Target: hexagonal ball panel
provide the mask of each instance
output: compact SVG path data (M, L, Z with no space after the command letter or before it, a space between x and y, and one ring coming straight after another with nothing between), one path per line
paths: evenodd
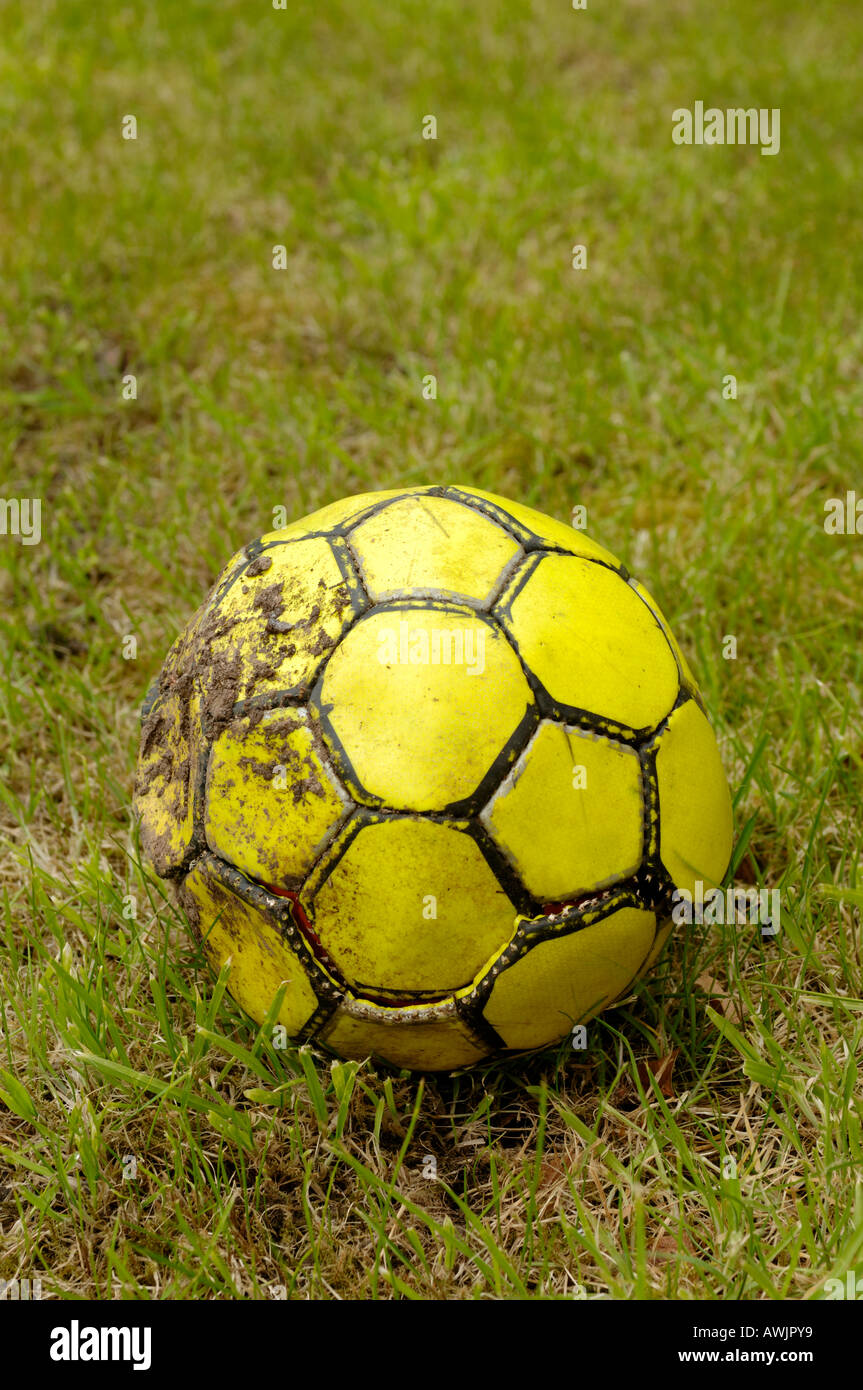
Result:
M609 885L636 872L641 862L643 846L643 807L640 763L636 751L615 741L545 721L480 816L493 837L516 868L528 889L540 902L563 901Z
M347 566L347 555L340 566L330 542L324 538L290 540L260 554L241 574L207 615L201 629L196 663L202 696L205 726L215 730L224 725L235 702L286 690L301 695L307 691L324 656L333 648L365 601Z
M659 791L660 855L663 864L677 887L694 894L696 880L702 880L705 892L721 883L729 864L733 841L733 818L730 794L713 729L695 701L689 700L674 711L659 737L656 764Z
M631 577L628 583L653 613L665 636L678 662L682 679L692 693L698 693L698 686L689 664L657 602L640 582Z
M346 529L359 518L388 499L416 493L421 494L427 491L427 486L415 489L394 489L355 495L351 497L340 499L291 522L281 529L268 533L261 537L261 544L265 545L312 532L325 532L337 527Z
M282 939L277 922L232 892L219 878L206 858L198 862L182 884L180 898L214 971L218 974L227 959L231 961L228 989L235 1001L257 1022L262 1023L280 985L287 980L288 984L277 1018L292 1036L302 1029L316 1011L318 1000L297 955Z
M358 559L366 587L374 600L410 595L418 591L489 601L504 567L520 553L520 547L506 531L468 506L438 497L409 497L396 501L359 524L351 533L351 541Z
M451 827L428 820L406 817L363 826L317 891L307 885L301 895L316 934L341 973L356 991L404 990L443 993L470 982L481 965L511 938L516 911L472 837Z
M637 976L653 944L656 924L653 913L636 908L621 908L602 921L572 933L539 941L497 977L483 1012L488 1022L497 1030L509 1048L539 1048L563 1038L576 1023L584 1022L615 1001Z
M205 832L210 849L250 877L271 886L294 888L308 874L325 844L335 833L352 804L321 756L309 716L304 710L277 710L237 718L216 738L210 754L205 795Z
M363 1003L359 1017L354 1011L358 1007L349 1000L340 1006L318 1035L323 1045L348 1058L363 1059L370 1056L379 1058L393 1066L429 1071L449 1070L473 1064L483 1059L491 1049L476 1042L452 1008L445 1012L431 1008L377 1008Z
M677 697L679 686L676 660L651 611L615 571L577 556L544 555L511 601L504 595L500 604L501 620L514 637L522 657L557 704L589 712L595 717L636 730L649 730L668 714Z
M180 869L191 853L195 832L195 795L201 758L207 753L200 727L198 696L190 693L187 681L177 686L169 686L155 700L143 722L134 793L134 809L140 820L142 848L159 875L163 877Z
M532 695L517 657L496 625L472 613L429 606L402 608L383 605L353 627L328 662L316 704L321 724L342 778L357 800L403 810L442 811L473 794L532 706Z
M134 810L140 820L142 848L160 876L176 873L193 854L201 808L195 804L201 764L208 751L201 724L200 698L194 687L198 642L210 599L202 604L171 647L155 684L148 693L142 713L141 734L134 792Z

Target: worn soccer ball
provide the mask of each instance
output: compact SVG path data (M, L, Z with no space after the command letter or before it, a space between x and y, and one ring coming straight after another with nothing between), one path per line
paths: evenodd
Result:
M362 495L338 502L251 543L232 559L170 654L145 704L135 800L144 848L159 875L175 882L180 902L216 971L229 962L229 992L250 1016L345 1057L368 1057L416 1070L447 1070L553 1044L621 997L651 964L669 934L672 891L722 882L733 842L730 798L714 735L690 670L657 605L614 556L580 531L519 504L467 487L434 486Z

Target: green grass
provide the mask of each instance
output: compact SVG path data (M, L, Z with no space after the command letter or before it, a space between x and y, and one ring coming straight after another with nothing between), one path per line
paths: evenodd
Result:
M863 247L859 215L863 16L851 5L772 0L567 8L564 0L473 7L408 0L272 10L228 0L130 7L6 0L0 57L0 496L43 498L42 544L0 536L0 1030L0 1277L34 1276L59 1297L407 1297L819 1298L826 1279L863 1267L861 864L863 835L863 537L824 534L824 500L863 488ZM590 1047L448 1078L405 1078L302 1050L276 1053L206 973L182 922L136 854L128 816L140 700L172 641L231 552L270 527L275 506L295 516L352 491L449 480L490 488L564 517L584 503L590 533L624 560L660 601L699 677L736 795L738 880L782 888L783 932L773 941L743 929L682 931L635 997L590 1027ZM782 152L672 145L671 110L698 101L782 109ZM570 269L573 244L588 245L588 270ZM119 138L123 115L137 116L138 141ZM138 400L121 399L123 374L137 376ZM438 140L420 138L424 115L437 116ZM738 400L721 399L725 374L738 377ZM287 270L271 269L275 244L287 247ZM422 399L425 375L437 376L437 400Z

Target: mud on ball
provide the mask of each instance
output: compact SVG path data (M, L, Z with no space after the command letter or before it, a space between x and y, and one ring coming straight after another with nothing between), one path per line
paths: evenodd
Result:
M277 1019L294 1040L313 1040L337 1054L423 1070L454 1069L503 1053L546 1047L615 1001L650 966L668 935L672 892L719 885L728 867L732 840L731 803L717 745L692 674L656 603L613 556L583 533L521 505L470 488L426 487L347 498L254 542L234 557L170 653L144 708L135 800L143 847L158 874L171 881L215 971L230 960L230 994L259 1023L283 988Z

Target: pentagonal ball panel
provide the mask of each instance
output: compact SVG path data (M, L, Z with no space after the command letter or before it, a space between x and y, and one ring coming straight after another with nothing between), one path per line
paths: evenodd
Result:
M301 895L316 934L343 977L356 989L446 992L470 982L485 961L511 937L516 911L473 839L465 833L433 821L406 817L368 824L357 833L319 888L306 886Z
M519 873L528 890L541 902L569 900L634 874L640 865L643 848L643 804L640 764L636 750L618 742L545 721L484 810L481 819Z
M356 798L398 810L442 811L473 794L529 711L533 698L518 659L498 627L472 613L433 607L391 607L383 605L354 626L328 662L316 703L321 722L341 775Z

